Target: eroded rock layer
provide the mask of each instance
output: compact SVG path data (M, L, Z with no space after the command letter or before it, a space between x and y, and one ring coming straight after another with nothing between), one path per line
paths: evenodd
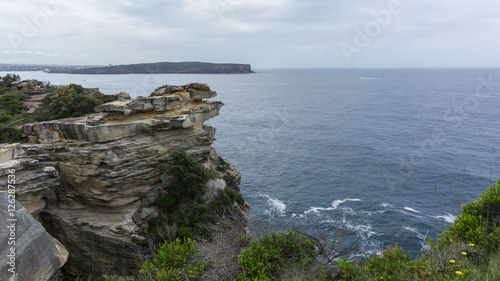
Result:
M137 246L131 241L131 237L140 237L140 230L148 218L157 214L156 202L161 195L168 191L171 181L164 172L168 166L169 155L173 150L181 149L207 167L214 169L222 165L230 168L220 175L228 174L239 183L240 175L226 160L216 154L211 145L214 140L215 129L202 124L207 120L219 114L222 103L202 100L217 95L205 84L194 83L182 86L166 86L157 90L153 97L129 99L127 94L117 101L101 105L95 109L99 112L90 116L24 125L23 130L29 138L30 143L1 147L0 154L2 161L15 161L20 176L26 183L23 188L27 191L19 195L19 202L33 215L40 218L47 230L67 248L69 256L64 269L69 275L95 279L104 273L126 275L136 274L141 265L141 259L137 255ZM225 188L224 179L217 179L217 188Z

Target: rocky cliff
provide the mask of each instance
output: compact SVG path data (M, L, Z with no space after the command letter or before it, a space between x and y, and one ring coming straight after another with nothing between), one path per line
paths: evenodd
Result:
M202 123L219 114L219 109L224 105L220 102L204 100L217 95L206 84L193 83L182 86L166 86L158 90L155 96L132 99L122 98L117 101L101 105L96 108L97 113L86 117L65 119L24 125L23 130L29 139L29 144L5 145L0 148L0 160L17 162L16 176L24 183L19 185L17 198L21 205L42 222L49 233L64 245L70 254L64 268L67 274L87 278L99 277L102 273L126 275L136 274L142 263L137 256L137 245L131 241L132 236L141 239L146 220L158 213L156 202L161 195L167 192L172 182L165 173L170 153L180 148L208 168L227 167L224 171L218 171L221 178L212 183L208 193L215 194L213 189L223 188L227 185L221 177L230 177L236 184L232 187L238 191L237 185L240 181L240 174L223 158L217 155L211 145L214 140L215 129ZM0 178L0 182L5 182L5 178Z

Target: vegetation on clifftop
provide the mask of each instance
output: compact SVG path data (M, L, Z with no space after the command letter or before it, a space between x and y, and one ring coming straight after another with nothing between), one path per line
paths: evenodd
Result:
M53 92L48 94L43 100L43 108L39 109L40 110L34 114L37 122L72 117L79 117L91 113L95 113L94 108L99 105L114 100L113 96L103 94L96 96L84 95L84 89L81 85L75 84L70 84L70 85L59 87Z
M0 143L7 142L15 142L22 139L22 134L20 130L13 125L23 120L22 101L31 97L19 92L11 93L11 87L12 83L20 80L19 75L12 74L8 74L0 79Z
M8 74L0 79L0 143L22 142L23 138L20 128L23 124L27 123L47 121L71 117L79 117L89 113L93 113L95 106L115 100L114 96L110 95L105 95L96 91L90 93L86 93L84 87L77 84L56 87L49 84L44 85L44 91L37 95L27 94L20 90L16 90L12 89L12 83L21 80L20 75ZM32 101L32 97L43 98L38 108L33 112L29 112L24 103Z
M170 156L170 165L165 174L172 178L173 182L169 188L167 193L160 197L157 203L160 213L159 215L148 219L145 237L155 243L167 240L173 241L176 237L180 238L191 237L209 237L212 233L214 228L220 228L222 217L232 220L239 220L241 215L241 209L247 209L248 207L240 194L233 189L234 185L229 184L225 189L219 190L216 199L208 202L204 198L207 188L207 180L221 177L218 173L205 167L191 157L183 150L174 150ZM147 242L136 240L141 244Z

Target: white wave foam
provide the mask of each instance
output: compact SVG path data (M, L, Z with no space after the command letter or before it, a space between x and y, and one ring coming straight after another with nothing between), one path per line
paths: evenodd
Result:
M358 214L361 214L366 216L370 216L374 215L381 214L385 213L387 210L379 210L375 211L358 211Z
M366 241L373 235L377 233L372 229L372 225L370 224L358 224L346 219L347 218L343 218L340 220L328 219L320 221L320 223L325 224L332 224L337 226L341 225L347 228L345 229L351 230Z
M426 240L427 238L427 234L425 234L425 235L419 232L418 231L416 228L408 226L403 226L403 229L411 232L416 234L417 238L418 238L422 241L419 241L420 244L423 249L427 250L431 248L429 244L428 244Z
M337 209L340 204L350 201L361 201L361 199L354 199L346 198L348 199L340 200L336 200L332 202L332 207L312 207L308 210L303 213L306 215L310 213L314 213L318 215L320 215L320 212L318 211L329 211Z
M447 213L447 214L441 216L437 216L437 218L444 219L446 222L451 224L455 222L454 221L456 217L457 216L455 216L451 214Z
M404 207L404 209L411 212L418 213L420 214L421 212L416 210L409 207Z
M305 215L312 213L315 213L316 215L320 215L320 212L318 211L327 211L336 209L334 208L329 208L315 207L311 207L309 210L305 211L304 212Z
M354 227L354 230L359 233L360 231L362 234L363 238L367 240L368 239L373 235L376 233L372 230L372 226L370 225L358 225Z
M409 226L403 226L403 229L417 234L420 234L416 228Z
M336 200L332 202L332 208L336 209L339 205L349 201L355 201L353 202L362 201L361 199L354 199L346 198L348 199L340 200Z
M393 205L386 203L382 203L380 206L385 208Z
M269 195L265 194L259 194L258 196L260 197L267 198L269 207L269 211L272 211L278 214L279 215L284 215L286 208L286 204L285 204L281 201L277 199L271 198Z
M279 213L277 214L283 215L286 209L286 205L281 201L277 199L273 199L271 197L268 201L269 204L271 209L273 209Z

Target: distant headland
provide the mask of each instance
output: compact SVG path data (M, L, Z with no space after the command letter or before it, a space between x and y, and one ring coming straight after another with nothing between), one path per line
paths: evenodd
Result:
M219 63L193 62L158 62L156 63L148 63L121 65L95 66L73 66L39 65L22 65L0 64L0 71L44 71L50 73L87 74L177 74L241 74L254 73L251 68L251 64Z

